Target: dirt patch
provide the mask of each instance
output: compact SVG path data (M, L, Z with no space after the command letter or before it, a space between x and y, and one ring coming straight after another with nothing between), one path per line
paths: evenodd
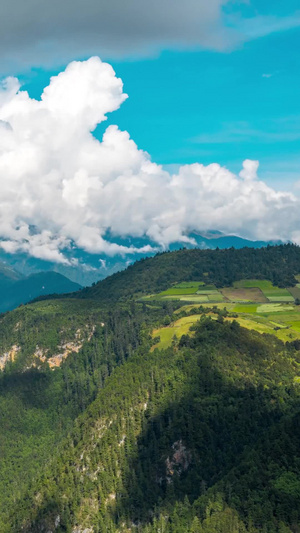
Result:
M224 297L231 301L236 302L253 302L264 303L268 302L267 298L264 295L262 291L258 288L225 288L220 290Z

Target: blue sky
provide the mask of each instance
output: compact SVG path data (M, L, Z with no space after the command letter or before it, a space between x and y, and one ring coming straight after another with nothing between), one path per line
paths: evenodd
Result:
M5 80L0 88L0 176L2 183L0 198L0 244L9 253L22 251L37 257L64 263L71 244L88 253L130 254L134 251L118 244L123 238L134 237L164 248L175 242L191 242L189 235L195 231L216 230L256 240L291 240L300 244L300 121L299 96L300 74L300 11L296 1L244 0L154 0L109 0L54 0L47 2L4 0L5 14L0 20L0 76L5 79L8 75L20 78L21 90L16 79ZM141 149L151 154L152 165ZM115 236L116 242L107 241L107 235ZM37 101L45 88L43 100ZM138 253L149 253L147 247ZM125 97L119 77L123 80Z
M121 129L126 129L141 148L149 152L153 160L166 166L197 162L208 163L217 162L236 172L240 169L242 161L247 158L260 160L260 176L275 187L294 190L293 184L300 179L300 106L299 99L300 77L300 28L293 28L273 33L242 44L230 51L161 51L153 57L109 61L122 79L129 98L96 132L99 137L108 123L117 123ZM44 69L40 68L18 73L31 96L38 97L51 75L56 73L58 69ZM286 2L278 14L286 15L297 2ZM260 13L263 4L259 1Z

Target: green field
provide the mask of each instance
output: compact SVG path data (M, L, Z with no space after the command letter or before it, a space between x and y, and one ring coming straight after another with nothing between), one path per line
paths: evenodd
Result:
M220 291L218 291L214 285L206 285L202 282L183 282L173 286L166 290L161 292L156 295L149 295L141 299L160 300L179 300L185 302L189 301L190 302L200 303L209 302L220 302L224 301L224 298Z
M233 284L234 288L239 289L246 289L255 288L260 289L264 296L271 302L294 302L294 297L289 289L276 287L269 281L265 280L241 280Z
M262 334L265 333L274 335L281 340L285 342L300 339L300 306L275 302L277 303L262 303L264 304L250 303L237 304L225 302L212 303L208 301L204 302L197 302L196 299L194 304L184 305L175 311L175 315L183 311L194 314L180 319L167 328L161 328L159 335L161 340L156 347L167 347L171 342L175 333L178 337L188 332L190 326L194 321L199 319L199 304L206 309L227 309L229 316L225 319L230 321L237 320L244 328L255 330ZM212 318L217 317L213 313Z
M164 296L170 296L194 294L197 293L198 287L197 288L193 287L180 288L176 287L173 287L169 289L160 293L159 296L163 297Z
M292 306L283 305L279 303L268 303L270 304L265 304L258 306L257 307L257 313L265 313L284 312L294 310L294 307Z
M188 333L192 325L200 319L200 315L197 314L186 317L181 318L169 326L153 330L152 337L160 337L160 341L151 348L152 352L155 348L164 349L171 345L172 340L175 335L179 339L183 335Z
M278 304L293 304L296 298L300 297L300 285L290 289L275 287L269 280L247 280L243 279L234 283L232 287L226 287L218 289L214 285L210 284L205 285L203 282L193 281L177 283L161 293L149 295L142 298L142 300L178 300L182 302L189 302L192 304L216 304L224 302L228 305L234 303L241 306L236 312L248 313L252 314L270 312L271 308L266 311L262 311L262 306L270 304L274 306L274 312L279 312ZM259 310L254 307L259 306Z
M233 311L236 313L256 313L258 308L263 306L258 306L255 304L249 304L241 305L237 304L239 305L234 306Z

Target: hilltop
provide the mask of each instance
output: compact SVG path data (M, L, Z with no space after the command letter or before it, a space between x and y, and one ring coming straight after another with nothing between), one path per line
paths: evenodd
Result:
M222 250L218 249L214 250L186 249L158 254L154 257L139 260L124 271L119 272L89 287L82 290L78 296L82 298L96 299L100 301L108 301L125 300L134 296L155 292L159 292L168 289L171 284L183 281L199 281L208 284L214 284L218 287L231 286L233 282L242 279L266 279L281 287L294 286L297 282L295 277L300 271L300 247L290 244L270 246L258 249L248 248L237 249L231 248Z

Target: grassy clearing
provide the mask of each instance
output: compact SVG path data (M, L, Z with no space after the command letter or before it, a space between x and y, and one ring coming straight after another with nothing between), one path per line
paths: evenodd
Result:
M276 287L268 280L241 280L233 284L233 287L226 287L219 290L213 285L206 285L202 282L198 282L194 281L177 283L168 289L156 295L149 295L140 299L149 299L153 300L170 299L180 300L185 302L206 303L204 302L218 303L223 301L235 303L243 303L248 304L255 303L259 304L270 303L290 303L294 302L294 298L300 298L300 286L289 289Z
M271 302L294 302L294 299L292 295L286 295L284 296L267 296L268 300Z
M226 320L233 321L233 320L237 320L241 326L246 328L247 329L258 331L259 333L263 333L274 334L274 329L272 326L265 323L257 322L248 318L243 317L239 317L236 319L230 318L226 318Z
M208 300L213 303L217 302L224 301L224 296L220 293L216 293L218 294L209 294L208 296Z
M270 303L268 304L264 304L257 307L257 313L268 313L268 314L276 312L285 312L293 310L295 308L292 306L286 306L279 303Z
M283 288L273 287L272 289L268 289L263 291L264 293L267 297L271 296L291 296L291 294L288 289Z
M207 295L203 294L204 295L193 295L189 296L187 295L180 297L180 300L183 301L197 302L198 303L204 302L208 302L209 300Z
M293 321L295 322L290 322L290 327L294 330L298 332L300 332L300 321Z
M283 288L275 287L270 281L266 280L241 280L233 284L234 288L239 289L245 289L256 288L261 290L265 298L271 302L291 302L294 300L294 296L290 290ZM299 292L300 295L300 289Z
M160 293L159 294L160 297L172 295L181 295L194 294L197 292L198 288L192 287L181 288L173 287L174 288L167 289L167 290Z
M233 312L238 313L256 313L257 311L258 306L254 304L247 304L243 305L238 305L234 306L233 311Z
M236 313L238 317L227 317L226 320L237 320L241 326L258 332L262 334L271 334L285 342L300 339L300 306L285 305L278 302L259 305L255 303L244 304L222 303L213 304L209 302L205 303L201 303L201 307L208 308L214 307L218 309L226 309L230 312ZM153 348L165 348L171 345L174 334L179 338L184 334L187 334L191 325L200 318L199 307L189 303L189 305L183 305L175 314L184 310L187 312L195 311L194 315L182 318L176 321L168 327L161 328L153 332L153 337L160 336L160 342L156 344ZM211 318L218 318L215 314Z
M183 335L188 333L192 325L200 319L200 315L194 315L190 316L181 318L169 326L157 329L152 332L152 337L154 338L158 336L160 337L160 341L151 348L152 351L157 348L160 349L164 349L171 345L173 337L176 335L178 339Z
M246 317L241 315L236 319L241 325L249 329L253 329L261 333L267 333L272 334L284 342L294 340L300 338L300 310L295 306L285 306L278 303L276 304L267 304L256 307L258 312Z
M216 289L208 289L202 288L196 292L198 293L197 294L215 295L219 295L220 294L218 290Z

